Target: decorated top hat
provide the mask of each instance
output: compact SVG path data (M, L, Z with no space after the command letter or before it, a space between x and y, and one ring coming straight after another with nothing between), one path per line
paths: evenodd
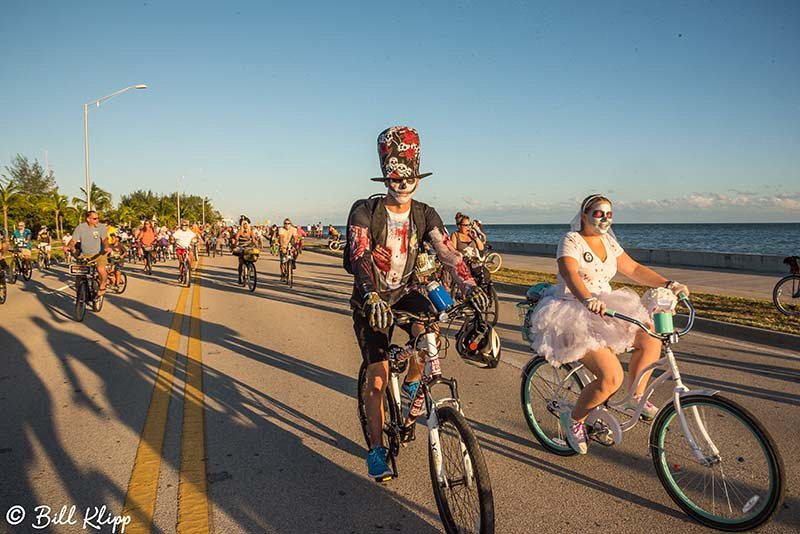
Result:
M377 140L378 151L383 177L370 178L374 181L381 181L392 178L425 178L433 173L419 173L420 153L420 142L418 133L415 129L405 126L393 126L380 133Z

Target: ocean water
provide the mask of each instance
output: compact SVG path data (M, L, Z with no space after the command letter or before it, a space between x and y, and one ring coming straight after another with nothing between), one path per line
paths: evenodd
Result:
M703 251L729 253L739 253L765 255L800 255L800 223L758 223L724 224L699 223L697 224L614 224L613 229L623 247L632 248ZM568 225L528 224L488 224L483 227L489 241L557 244L568 229ZM455 232L455 227L447 226L448 231ZM344 227L338 227L341 232Z

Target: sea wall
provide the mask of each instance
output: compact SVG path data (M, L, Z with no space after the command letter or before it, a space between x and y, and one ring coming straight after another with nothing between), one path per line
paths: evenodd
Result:
M651 249L640 249L630 248L626 250L632 258L643 264L669 266L677 266L759 272L777 274L788 273L788 267L782 263L784 256L706 252ZM553 244L539 244L512 242L491 242L494 251L507 253L554 257L556 253L557 246Z

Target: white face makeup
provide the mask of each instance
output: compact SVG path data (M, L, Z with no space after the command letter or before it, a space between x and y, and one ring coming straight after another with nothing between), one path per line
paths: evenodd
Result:
M593 205L590 210L586 215L591 229L596 233L602 235L607 234L612 224L612 210L611 205L607 202L603 201Z
M388 195L394 199L398 204L403 205L410 202L417 187L417 182L410 185L403 181L399 183L390 180L386 180Z

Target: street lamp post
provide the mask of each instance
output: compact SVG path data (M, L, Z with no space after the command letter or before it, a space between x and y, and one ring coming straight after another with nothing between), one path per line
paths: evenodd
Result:
M126 87L113 93L100 98L94 101L84 104L84 118L85 140L85 157L86 179L86 200L87 210L92 210L90 195L91 182L90 178L89 165L88 127L88 114L90 105L97 107L102 103L118 95L131 89L147 89L147 85L143 84L139 84Z

